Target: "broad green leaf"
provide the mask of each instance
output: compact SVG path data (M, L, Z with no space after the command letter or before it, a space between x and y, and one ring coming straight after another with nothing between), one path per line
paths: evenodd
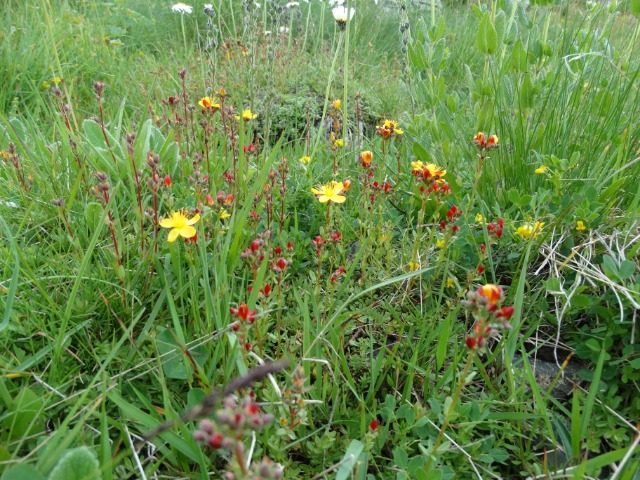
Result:
M534 104L535 91L535 87L530 74L526 73L523 80L520 91L520 105L522 110L527 110L533 108Z
M6 472L3 477L2 476L3 480L43 480L46 478L38 472L32 465L26 464L21 464Z
M478 28L477 39L477 46L480 53L492 55L496 52L497 44L497 34L488 12L483 15L483 17Z
M521 40L519 38L513 46L511 57L510 60L510 64L513 70L520 72L526 71L527 67L527 53L524 48Z
M358 440L352 440L341 462L341 465L338 471L337 471L335 479L338 480L347 480L350 476L353 469L364 448L364 444Z
M624 260L620 265L618 272L618 278L623 281L631 278L635 271L636 267L634 262L628 260Z
M52 471L48 480L101 480L102 477L96 453L88 447L78 447L65 452L56 466Z

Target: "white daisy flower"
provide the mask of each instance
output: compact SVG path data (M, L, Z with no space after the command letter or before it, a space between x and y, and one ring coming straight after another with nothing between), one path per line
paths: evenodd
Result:
M183 14L186 13L190 14L193 10L193 7L185 4L181 2L177 3L172 6L172 11L174 12Z

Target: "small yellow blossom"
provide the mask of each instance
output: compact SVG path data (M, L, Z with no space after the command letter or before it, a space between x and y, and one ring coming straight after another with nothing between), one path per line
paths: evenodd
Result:
M483 214L477 213L475 217L475 222L477 223L481 223L485 220L484 219L482 215Z
M50 84L45 79L41 84L41 88L44 90L46 90L50 88Z
M396 121L388 119L385 119L381 126L376 126L376 130L377 134L382 136L384 140L389 138L393 135L403 135L404 131L399 127L399 123Z
M541 231L544 225L544 222L536 222L533 224L527 223L519 227L516 231L516 235L520 236L523 239L537 238L538 235Z
M236 116L236 119L239 120L242 118L245 122L248 121L252 120L257 118L257 114L253 113L250 109L244 109L241 116Z
M201 98L197 105L199 105L203 108L219 109L220 105L215 102L211 97L207 96L202 98Z
M432 177L441 178L446 174L446 170L443 169L435 164L431 163L427 163L425 164L421 161L415 161L411 163L412 167L412 173L417 174L423 173L426 169L429 173L428 177Z
M173 243L179 235L186 239L193 238L197 232L193 225L200 220L200 215L196 214L193 218L189 219L186 216L182 211L171 212L171 217L162 219L158 222L161 227L171 229L168 236L168 242Z
M218 218L221 220L223 220L231 217L231 215L225 208L221 208L218 214Z
M417 262L410 261L409 264L409 270L411 271L415 271L419 269L420 268L420 264Z
M578 231L582 231L587 229L585 228L587 228L582 220L578 220L577 222L576 229Z
M453 279L449 277L447 280L446 287L451 289L455 288L455 283Z
M344 147L344 140L340 139L336 139L334 143L336 147L340 148Z
M436 246L441 249L444 248L446 243L444 239L440 239L436 241Z
M333 106L334 110L340 110L341 106L341 100L338 99L333 102Z
M304 156L299 159L299 160L302 164L307 165L310 163L311 159L311 157L309 156Z
M312 193L316 195L318 199L321 203L326 203L330 201L336 203L341 203L345 202L346 198L342 193L346 192L345 186L343 182L330 181L329 183L318 188L311 188Z
M13 155L8 151L4 149L2 150L0 150L0 158L2 158L4 160L9 160L13 158Z
M372 152L367 150L368 151L363 151L360 156L360 158L363 164L368 165L372 162L373 157L373 153Z
M55 76L51 78L51 83L55 84L56 85L60 84L62 82L62 78L58 76Z
M541 166L536 169L535 168L535 173L538 174L543 174L547 172L548 168L547 166L543 165L541 165Z

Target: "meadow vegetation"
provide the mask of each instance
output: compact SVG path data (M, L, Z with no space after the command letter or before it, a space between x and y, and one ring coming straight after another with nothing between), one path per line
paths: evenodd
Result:
M0 260L0 479L252 478L350 479L636 478L640 467L639 222L640 182L640 0L604 2L533 0L527 9L519 0L443 1L441 8L418 8L408 1L351 0L342 13L330 1L192 1L189 6L162 1L6 0L0 12Z

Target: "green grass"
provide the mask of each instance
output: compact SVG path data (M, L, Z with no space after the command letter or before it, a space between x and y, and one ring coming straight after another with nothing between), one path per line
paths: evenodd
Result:
M0 224L0 406L0 478L57 478L68 454L91 467L95 451L103 478L219 478L225 470L252 479L238 459L256 464L265 456L283 465L285 478L560 478L566 470L576 477L632 479L639 466L636 420L640 411L640 353L635 313L640 306L638 239L639 170L637 19L625 11L575 4L512 10L510 1L484 5L446 5L433 26L430 13L358 2L354 19L340 32L326 2L246 10L242 2L214 1L215 18L205 16L202 1L181 18L167 2L80 2L43 0L33 3L10 1L0 14L6 27L0 35ZM198 421L181 422L145 443L141 436L203 402L206 392L224 387L260 363L281 358L289 360L289 368L253 385L256 400L275 421L251 435L247 428L236 433L246 450L217 450L196 441ZM502 285L501 306L514 306L510 329L500 329L481 350L467 348L469 338L478 339L492 314L464 303L481 285ZM546 385L536 377L536 361L563 362L569 351L582 379L565 399L553 396L562 370ZM167 242L168 231L154 223L180 209L196 221L197 240ZM445 168L449 194L420 192L440 183L418 181L410 165L417 160ZM319 203L310 190L331 181L351 181L344 203ZM478 131L499 136L498 149L480 150L472 141ZM385 140L375 131L387 119L397 120L404 133ZM204 115L198 101L207 95L222 105L219 111ZM522 239L517 228L543 221L538 235ZM231 311L244 303L258 316L248 323ZM364 167L358 157L370 149L375 168ZM254 121L235 121L244 108L258 114ZM97 96L94 81L107 85Z

